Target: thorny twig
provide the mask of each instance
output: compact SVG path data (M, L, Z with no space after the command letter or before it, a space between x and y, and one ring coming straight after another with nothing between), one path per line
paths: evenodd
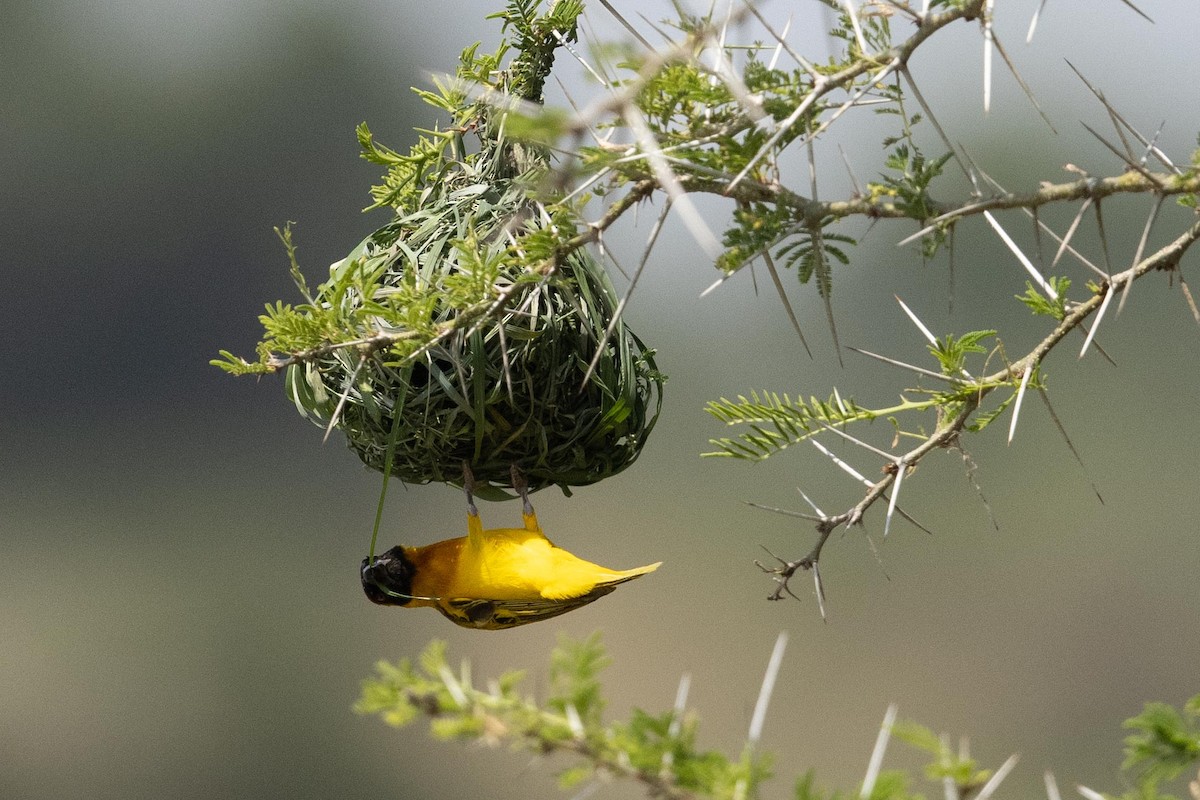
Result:
M1131 268L1113 275L1111 281L1089 299L1076 305L1041 342L1026 355L993 374L978 378L974 387L968 387L967 397L955 415L942 419L937 430L918 446L896 458L893 463L913 466L932 451L954 445L963 429L986 396L999 387L1021 379L1028 371L1035 369L1064 338L1098 310L1109 293L1120 291L1125 285L1154 270L1172 270L1183 255L1200 237L1200 220L1173 241ZM776 578L778 585L771 599L781 599L784 593L793 594L787 583L798 570L811 570L818 564L822 551L832 532L840 526L851 527L860 523L866 511L892 487L899 474L899 470L887 470L881 479L871 485L863 496L854 506L836 515L826 515L816 523L817 539L810 551L802 558L792 561L780 559L781 566L770 569L760 566Z

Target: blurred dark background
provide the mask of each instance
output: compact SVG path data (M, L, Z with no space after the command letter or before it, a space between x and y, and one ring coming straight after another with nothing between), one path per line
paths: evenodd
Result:
M1087 466L1077 466L1039 402L1028 401L1011 447L999 426L966 442L1001 530L995 531L953 452L930 459L904 485L903 501L936 535L898 523L883 543L881 509L867 519L879 560L858 531L831 541L823 562L831 619L822 624L806 580L796 586L804 602L766 603L772 584L751 562L769 550L795 559L809 549L812 529L742 502L802 509L797 485L828 510L852 504L858 490L818 455L797 447L759 466L696 457L724 430L702 412L705 401L761 388L826 397L833 386L867 405L889 404L910 379L850 354L839 370L815 293L785 276L817 358L804 357L765 275L743 275L701 300L715 273L677 225L636 292L628 317L671 376L662 420L640 462L620 476L568 498L542 491L534 500L550 536L581 555L618 568L663 559L661 571L578 613L498 635L456 629L432 612L374 608L357 587L380 483L334 437L329 444L286 403L279 378L231 379L207 364L221 347L250 355L264 302L296 299L273 227L294 219L302 264L313 281L387 216L361 213L378 169L359 160L352 130L362 120L395 148L437 120L408 90L453 67L463 45L498 41L493 5L360 2L8 2L0 14L0 299L4 323L0 470L0 797L31 797L557 797L552 773L562 762L431 741L421 724L397 732L349 710L376 659L416 655L432 637L449 639L452 659L470 658L480 679L510 667L528 668L530 694L545 693L547 653L558 636L602 630L615 662L608 674L612 716L670 707L680 675L689 672L704 746L738 752L777 632L791 635L763 744L777 754L776 798L810 765L827 785L855 787L886 706L954 735L966 734L984 765L1023 753L1009 796L1038 792L1044 767L1062 782L1117 790L1122 721L1149 699L1178 703L1196 691L1200 643L1197 329L1177 288L1160 275L1137 284L1123 317L1107 319L1099 337L1117 368L1069 343L1049 360L1050 394ZM1200 121L1192 2L1143 3L1156 25L1108 2L1049 5L1032 45L1022 43L1034 2L998 4L999 32L1060 133L1052 135L999 66L991 115L981 113L980 35L966 25L931 47L912 69L952 135L1011 189L1066 179L1065 161L1107 175L1121 168L1077 123L1107 126L1106 116L1062 61L1069 57L1143 131L1167 121L1160 144L1181 162L1191 155ZM925 349L891 296L899 293L939 335L999 324L1009 354L1024 352L1046 329L1013 299L1027 276L981 223L961 230L952 313L945 256L929 264L893 243L911 230L880 223L835 278L841 341L917 360ZM464 531L461 494L447 487L392 487L384 543L425 543ZM821 148L824 198L850 191L834 142L845 148L861 182L882 170L878 144L894 122L863 113ZM1105 203L1116 266L1130 259L1149 205L1142 199ZM798 47L820 55L825 21L814 2L768 11L795 15ZM1187 214L1171 206L1151 245L1179 232ZM485 504L488 525L515 522L517 506ZM628 263L649 231L645 217L628 234ZM577 64L561 62L566 83L588 92ZM636 787L601 786L597 797L637 797ZM841 455L872 471L872 460L843 447ZM594 8L594 24L615 36L611 22ZM1003 218L1029 244L1027 223ZM1064 231L1073 209L1049 220Z

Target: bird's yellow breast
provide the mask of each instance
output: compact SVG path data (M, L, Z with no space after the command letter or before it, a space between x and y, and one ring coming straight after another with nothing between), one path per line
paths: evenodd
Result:
M479 545L469 538L459 560L456 584L464 596L509 600L545 598L553 600L578 597L589 592L597 586L621 578L620 574L583 560L554 545L541 533L516 528L501 528L486 530Z
M659 566L622 571L611 570L586 561L555 545L538 531L513 528L498 528L483 531L481 536L460 537L409 550L408 554L416 566L413 585L413 595L450 599L465 598L482 598L494 600L559 600L580 597L601 585L622 582Z

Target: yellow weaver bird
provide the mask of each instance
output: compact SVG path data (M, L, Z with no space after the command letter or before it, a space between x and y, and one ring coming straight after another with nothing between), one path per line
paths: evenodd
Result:
M505 629L554 617L581 607L613 591L617 585L656 570L661 562L629 570L611 570L579 558L552 543L542 532L528 497L528 486L515 464L512 468L512 482L523 502L523 528L484 529L472 496L474 480L469 467L464 463L464 487L468 505L467 535L420 547L396 546L379 556L363 560L360 574L364 593L374 603L412 608L432 606L459 626L491 630Z

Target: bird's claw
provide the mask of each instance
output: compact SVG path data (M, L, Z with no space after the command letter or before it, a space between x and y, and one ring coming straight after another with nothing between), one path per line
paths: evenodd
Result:
M523 512L525 516L529 516L533 514L532 506L528 496L528 484L523 474L514 462L510 467L510 474L513 487L517 492L523 502Z
M473 501L473 491L475 483L475 479L468 461L464 460L462 464L463 476L463 487L467 501L469 515L474 516L478 516L478 510Z

